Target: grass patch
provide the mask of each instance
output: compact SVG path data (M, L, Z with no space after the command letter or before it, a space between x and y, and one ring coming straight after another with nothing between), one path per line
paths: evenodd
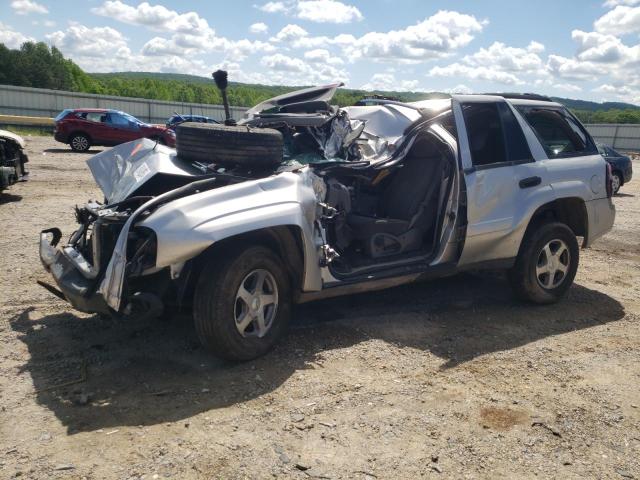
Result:
M21 136L45 136L49 137L53 135L53 132L51 128L41 127L17 126L0 126L0 128L11 132Z

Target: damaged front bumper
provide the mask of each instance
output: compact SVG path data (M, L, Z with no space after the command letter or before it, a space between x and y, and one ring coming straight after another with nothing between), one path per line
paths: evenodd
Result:
M90 313L109 313L111 310L101 295L96 292L97 282L97 273L78 250L71 246L57 248L61 235L60 229L55 228L44 230L40 233L40 243L39 252L42 263L45 268L52 276L59 290L47 284L40 282L48 290L60 297L60 293L74 308L80 311Z

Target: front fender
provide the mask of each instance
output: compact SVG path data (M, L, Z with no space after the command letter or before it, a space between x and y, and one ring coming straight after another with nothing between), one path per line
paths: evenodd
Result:
M239 235L263 229L282 226L298 226L302 234L304 265L303 291L321 290L322 285L314 229L318 201L324 187L322 181L309 170L309 168L296 173L285 173L264 179L246 182L203 192L166 203L138 225L153 229L157 239L156 267L160 268L184 262L196 256L216 242Z

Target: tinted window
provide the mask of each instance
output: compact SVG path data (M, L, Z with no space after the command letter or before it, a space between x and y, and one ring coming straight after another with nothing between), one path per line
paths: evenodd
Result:
M108 117L108 123L117 126L124 126L122 125L129 123L122 116L115 114L111 113Z
M588 153L595 153L596 150L583 128L567 111L561 108L520 106L517 108L524 116L534 130L550 158L577 155Z
M65 109L57 115L54 119L55 123L56 122L60 120L66 116L66 115L72 111L71 109Z
M127 116L123 114L115 113L110 113L108 119L109 117L109 123L114 126L119 128L136 129L138 128L138 123L133 121L133 117Z
M508 161L513 162L532 161L532 155L525 137L519 123L510 107L505 103L498 103L498 108L501 116L506 143Z
M462 105L463 117L464 117L472 160L473 166L478 166L506 162L507 160L502 124L498 107L496 103L472 103Z
M90 112L86 113L86 120L94 122L106 122L106 115L105 113L97 112Z

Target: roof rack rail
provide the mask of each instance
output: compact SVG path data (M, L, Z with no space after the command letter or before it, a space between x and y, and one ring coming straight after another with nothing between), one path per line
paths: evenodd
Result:
M487 93L483 95L500 96L507 99L513 99L534 100L552 102L554 101L550 97L538 94L530 93Z

